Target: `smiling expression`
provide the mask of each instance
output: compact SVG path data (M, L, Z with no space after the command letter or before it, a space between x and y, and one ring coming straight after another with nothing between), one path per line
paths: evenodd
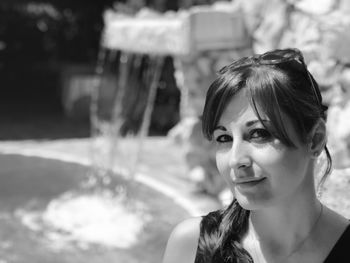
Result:
M301 142L293 125L288 117L284 115L283 123L289 136L296 146L296 148L287 147L277 138L273 134L273 127L267 116L261 115L264 126L258 118L243 90L239 91L228 103L213 133L213 138L216 143L216 159L218 168L220 172L224 177L233 193L242 207L248 210L257 209L262 205L271 205L296 195L308 192L313 185L313 179L312 175L313 169L311 155L306 145Z

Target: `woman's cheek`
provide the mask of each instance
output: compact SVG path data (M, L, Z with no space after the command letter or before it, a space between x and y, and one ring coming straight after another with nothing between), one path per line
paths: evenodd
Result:
M230 173L231 169L229 165L229 152L227 151L218 151L216 154L216 162L218 170L221 176L223 176L226 182L229 183L230 179Z
M258 163L258 164L262 164L264 166L268 166L277 164L281 164L280 163L283 158L284 157L280 154L273 151L268 150L266 151L261 151L254 155L254 161Z
M281 175L285 175L284 177L290 178L289 174L299 173L303 171L302 166L303 168L303 156L301 152L294 152L287 149L280 149L276 150L275 148L270 148L255 154L254 159L255 163L262 169L263 173L268 174L271 176L276 176L280 177Z
M227 154L221 151L217 151L216 154L216 161L217 167L220 173L222 174L227 170L229 165L228 164L227 158Z
M253 158L255 162L259 162L267 165L281 162L286 157L287 153L287 148L277 140L273 141L273 142L261 145L257 145L253 148L251 152L252 154L252 158Z

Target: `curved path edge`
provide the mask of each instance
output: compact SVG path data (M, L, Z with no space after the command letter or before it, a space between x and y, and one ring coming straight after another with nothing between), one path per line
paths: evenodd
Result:
M189 198L184 197L182 193L169 185L161 182L143 173L136 173L134 177L136 181L141 183L161 193L170 198L177 204L183 208L188 212L190 216L198 216L203 215L204 211ZM74 155L65 154L58 152L48 150L40 149L27 149L29 148L21 149L11 149L8 147L0 149L0 154L10 155L11 154L22 155L22 156L43 158L44 159L57 160L62 162L73 163L85 166L91 166L92 164L90 159L85 157L81 157ZM113 169L113 173L117 173L125 177L127 174L127 170L121 167L117 167Z

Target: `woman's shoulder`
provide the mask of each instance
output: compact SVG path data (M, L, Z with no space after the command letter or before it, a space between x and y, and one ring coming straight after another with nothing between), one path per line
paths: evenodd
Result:
M332 248L325 261L324 260L325 263L338 262L349 262L349 256L350 232L350 224L348 224L345 229L341 234L337 241Z
M165 252L164 256L163 263L173 263L177 262L188 263L193 263L195 259L197 250L199 235L200 237L200 226L202 218L200 217L196 217L187 219L178 224L173 230L169 238Z
M349 220L332 209L325 206L324 213L323 225L320 229L321 233L318 239L319 240L323 241L322 246L318 245L324 249L322 249L325 255L326 260L322 262L345 262L342 260L334 260L339 259L348 253L348 246L350 239L350 235Z

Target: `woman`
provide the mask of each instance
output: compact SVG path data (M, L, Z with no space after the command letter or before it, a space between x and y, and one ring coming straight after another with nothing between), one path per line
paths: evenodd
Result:
M317 158L323 150L327 157L327 164L324 175L320 182L322 184L331 170L331 158L326 145L326 107L322 105L322 99L317 83L307 69L301 52L295 49L274 50L261 55L243 58L223 68L208 90L202 119L203 131L207 138L215 142L217 167L235 196L233 202L225 209L213 212L201 218L191 218L179 224L173 231L169 239L163 263L179 262L183 263L226 262L299 262L349 262L344 251L350 242L350 232L349 221L321 203L315 189L314 171Z

